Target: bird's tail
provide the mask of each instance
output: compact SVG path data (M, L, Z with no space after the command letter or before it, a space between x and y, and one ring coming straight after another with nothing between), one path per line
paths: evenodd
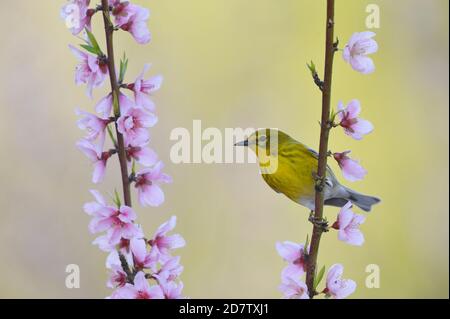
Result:
M324 204L327 205L341 207L345 205L349 201L363 210L367 212L371 210L372 205L379 203L381 201L379 198L362 194L345 187L344 186L345 191L345 195L338 198L332 198L325 200Z

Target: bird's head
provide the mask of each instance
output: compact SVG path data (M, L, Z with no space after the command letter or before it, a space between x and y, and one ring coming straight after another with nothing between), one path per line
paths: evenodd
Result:
M251 134L248 138L235 144L235 146L246 146L252 149L256 154L259 158L263 154L275 156L278 154L278 150L283 144L288 142L292 139L285 133L277 129L266 128L257 130Z

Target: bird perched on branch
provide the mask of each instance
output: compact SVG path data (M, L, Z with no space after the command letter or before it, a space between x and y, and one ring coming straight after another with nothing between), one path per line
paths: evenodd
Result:
M295 202L314 211L315 205L315 194L317 182L316 174L318 166L318 154L301 143L292 138L284 132L274 129L261 129L256 131L245 140L235 144L235 146L245 146L250 148L256 153L263 178L272 189L278 193L282 193ZM378 198L361 194L340 184L329 166L327 170L323 191L324 193L324 205L342 207L349 201L363 210L367 212L371 210L371 206L379 202Z

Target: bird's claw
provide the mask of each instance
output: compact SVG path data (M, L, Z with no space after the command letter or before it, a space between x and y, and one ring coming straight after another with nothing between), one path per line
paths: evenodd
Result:
M324 232L328 232L329 230L329 226L328 221L324 218L317 218L315 217L313 212L312 211L308 219L314 226L318 228Z

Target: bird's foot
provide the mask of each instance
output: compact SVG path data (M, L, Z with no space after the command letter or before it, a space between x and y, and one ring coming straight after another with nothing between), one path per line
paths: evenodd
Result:
M323 232L328 232L329 230L329 226L328 222L326 218L317 218L314 216L314 212L312 211L308 219L314 226L318 228Z

